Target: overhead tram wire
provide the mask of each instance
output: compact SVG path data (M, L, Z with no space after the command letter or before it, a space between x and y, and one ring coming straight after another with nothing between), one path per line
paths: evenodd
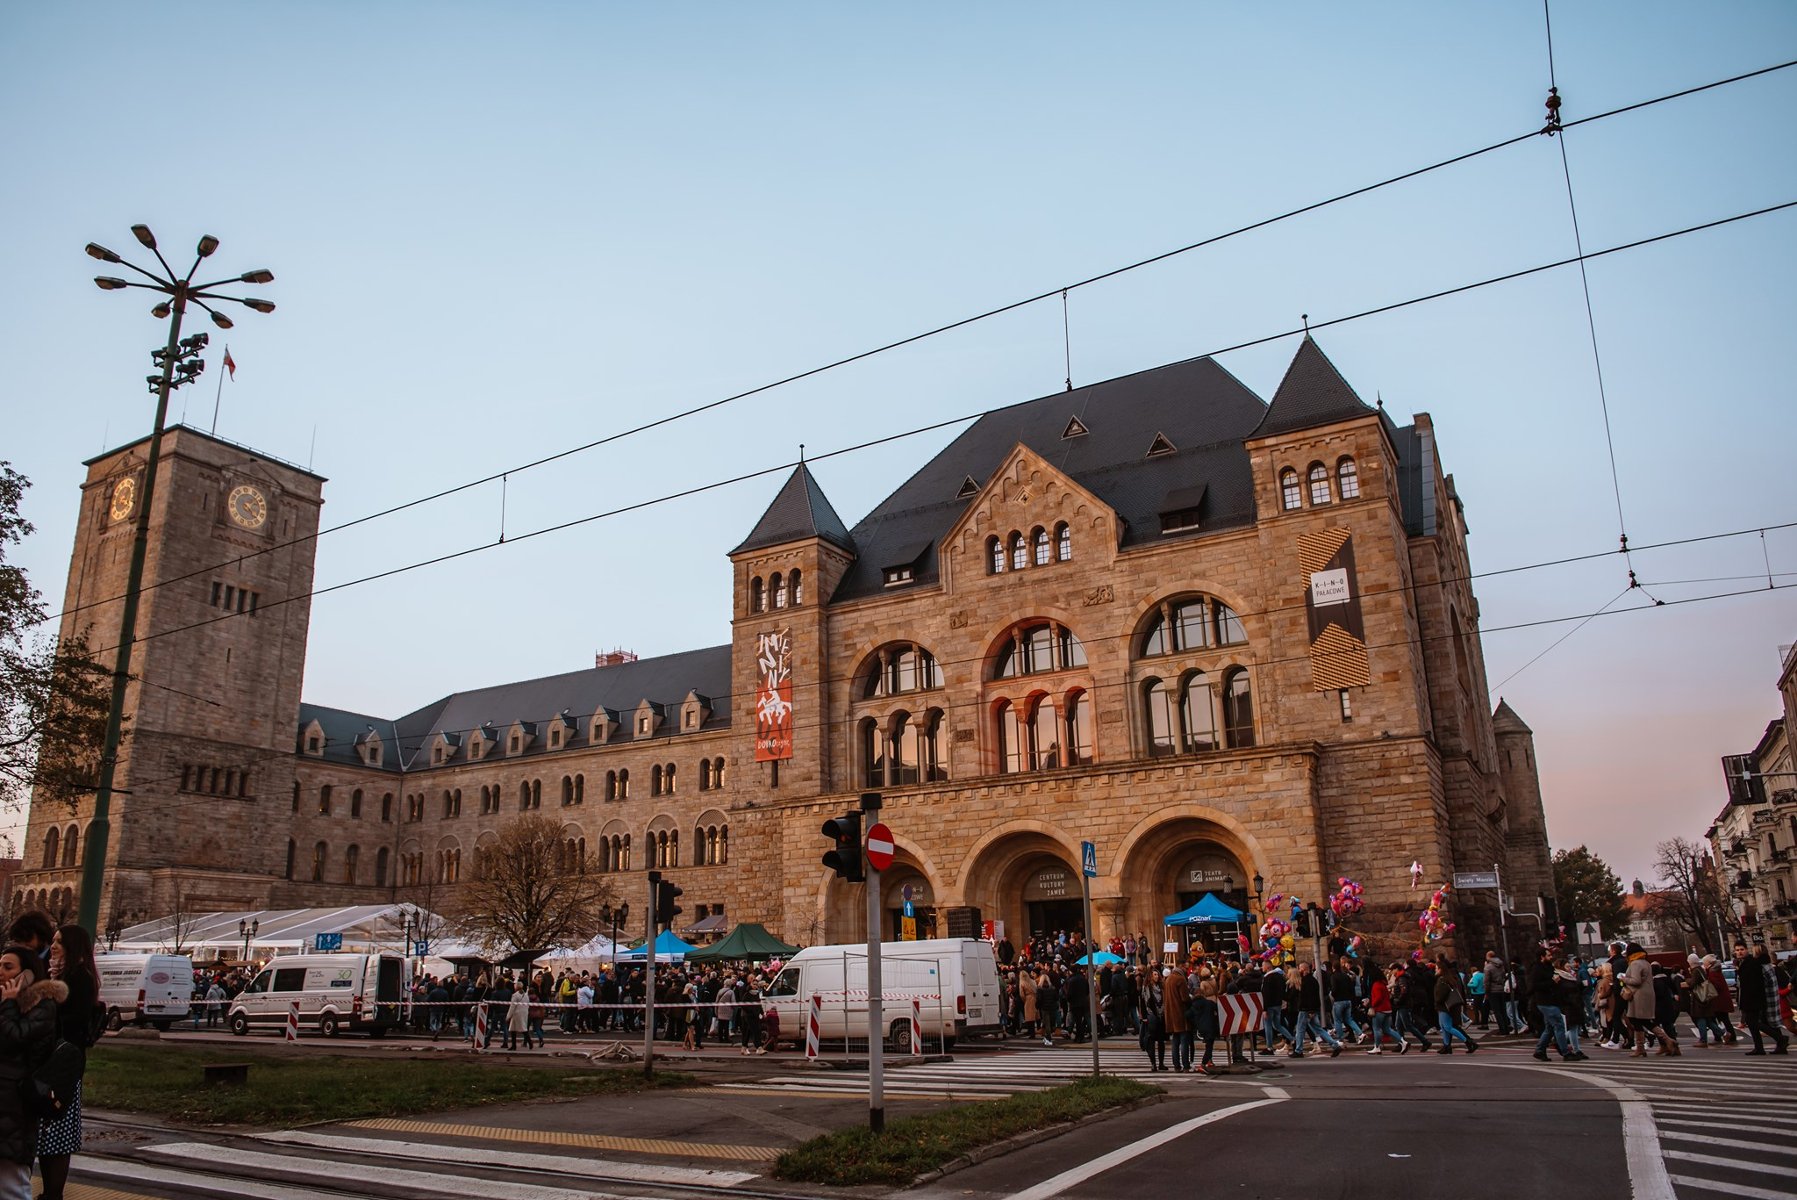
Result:
M913 334L705 403L321 529L310 534L275 543L200 569L144 586L144 592L192 579L334 533L371 522L530 470L864 360L953 331L1237 237L1529 141L1540 135L1538 130L1516 136L1317 201L1164 252ZM1619 107L1562 124L1562 130L1653 107L1797 66L1797 58ZM83 603L46 616L43 623L123 598L116 596Z
M1575 621L1580 622L1580 626L1600 617L1612 617L1657 611L1661 609L1764 594L1769 589L1763 586L1753 588L1658 602L1629 608L1613 609L1607 605L1595 611L1566 614L1482 628L1479 635L1516 631ZM168 811L188 805L215 805L220 801L264 799L263 795L240 797L213 793L177 793L172 796L142 800L138 803L158 805L157 811ZM304 757L295 750L269 750L239 760L233 765L206 763L201 765L223 769L249 770L267 763ZM1453 640L1456 635L1450 630L1427 636L1403 639L1387 643L1368 644L1367 650L1422 648L1431 643ZM980 696L970 700L948 701L928 706L940 710L946 715L959 711L984 712L987 701ZM1305 662L1311 657L1307 654L1255 660L1242 665L1254 670ZM583 805L554 805L550 811L562 813L565 819L571 819L572 812L603 812L606 805L620 802L594 799L594 809L588 809ZM1137 681L1125 680L1094 682L1089 690L1095 693L1136 688ZM797 731L819 730L827 734L840 728L843 723L831 719L794 725ZM178 780L179 774L172 773L133 781L133 789ZM1016 778L1046 779L1063 772L1068 768L1060 768L1016 773ZM947 782L969 782L976 779L990 781L1012 777L1007 773L999 772L967 776ZM416 788L401 784L394 788L395 797L422 792L428 796L437 785ZM405 826L415 824L427 824L420 821L407 821L397 817L390 822L400 833L393 839L395 846L403 841ZM671 745L682 738L694 736L690 734L672 734L653 737L643 744L656 743ZM474 764L457 763L427 769L444 771L469 770ZM492 759L492 766L518 765L516 759ZM406 779L405 775L390 773L383 770L376 778ZM1769 590L1789 590L1797 584L1779 584ZM905 694L921 698L930 697L930 691ZM471 729L437 731L430 732L470 733ZM1106 759L1105 762L1115 764L1126 760ZM70 819L80 820L78 814L70 814ZM342 763L337 765L354 768L354 764ZM516 777L508 777L507 783L516 782ZM569 775L585 771L568 771ZM714 697L714 699L728 699L732 697ZM1497 688L1490 688L1487 692L1495 692ZM266 798L279 799L271 794ZM384 823L373 821L376 826Z
M1500 693L1503 687L1554 650L1588 624L1607 611L1636 587L1632 581L1600 608L1571 629L1567 631L1541 651L1489 689L1490 693Z
M790 461L531 530L504 540L484 542L283 598L262 601L259 612L481 553L696 495L794 468L797 464ZM1797 199L1581 255L1515 271L1331 319L1308 323L1311 330L1344 324L1571 265L1797 207ZM808 462L823 461L977 419L995 410L984 410L932 423L809 457ZM231 612L141 635L136 640L142 642L249 615ZM1289 329L1181 360L1189 362L1271 342L1303 332L1297 329Z

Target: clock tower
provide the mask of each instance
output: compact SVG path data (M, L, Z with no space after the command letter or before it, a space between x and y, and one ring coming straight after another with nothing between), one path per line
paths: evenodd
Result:
M255 451L180 425L165 432L156 487L113 806L101 929L147 915L265 906L283 874L294 783L294 740L306 646L323 477ZM110 663L116 646L148 444L147 437L89 460L59 632L65 636L85 629L96 658ZM74 809L33 804L16 889L45 899L53 917L73 912L91 796Z

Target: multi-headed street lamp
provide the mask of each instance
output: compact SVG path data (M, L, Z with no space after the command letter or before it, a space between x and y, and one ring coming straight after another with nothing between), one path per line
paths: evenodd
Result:
M115 664L108 721L101 752L93 818L87 831L77 920L90 931L97 930L105 854L109 839L109 810L118 753L162 435L171 391L196 379L205 366L198 356L208 340L204 332L182 340L179 333L189 302L205 310L219 329L230 329L234 323L215 307L227 302L240 304L257 312L271 313L276 305L260 298L219 295L211 289L236 283L263 284L273 281L273 273L263 268L197 285L192 280L200 264L218 249L218 239L208 234L200 239L194 264L180 277L158 251L156 239L146 224L130 227L138 242L155 255L164 275L141 268L95 242L86 245L86 253L96 260L121 266L144 277L148 283L100 275L94 280L102 290L146 289L162 296L150 311L153 316L171 320L166 346L151 355L161 374L147 377L158 399L136 517L134 537Z

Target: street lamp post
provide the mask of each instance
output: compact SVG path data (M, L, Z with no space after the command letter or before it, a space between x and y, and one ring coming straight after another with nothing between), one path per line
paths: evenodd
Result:
M91 931L98 929L100 896L109 837L109 813L118 754L161 443L171 390L197 379L205 364L198 357L207 340L204 333L182 340L179 333L189 301L205 310L220 329L231 329L233 321L212 306L229 301L263 313L273 312L275 305L264 299L224 296L210 290L231 283L263 284L273 281L272 271L260 269L197 285L192 280L197 267L219 247L218 239L208 234L199 239L195 261L184 276L178 276L159 252L155 237L145 224L131 227L139 243L154 254L164 273L160 275L132 264L105 247L89 242L85 252L96 260L125 267L147 279L149 283L99 275L94 282L105 291L139 287L167 297L155 303L151 315L171 321L166 346L152 355L161 372L148 378L157 403L135 524L134 537L113 674L110 708L100 758L93 817L87 828L77 921Z
M240 919L239 928L244 944L243 954L242 958L244 963L249 963L250 948L251 942L259 929L259 918L247 920Z

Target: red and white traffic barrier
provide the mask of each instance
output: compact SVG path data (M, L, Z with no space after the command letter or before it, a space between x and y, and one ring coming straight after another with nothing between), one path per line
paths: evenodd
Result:
M821 1036L821 995L815 992L810 996L805 1039L805 1056L808 1062L815 1062L819 1056Z
M1254 993L1220 995L1216 999L1219 1011L1219 1033L1223 1036L1231 1036L1258 1033L1265 1022L1264 1004L1261 995Z
M476 1014L473 1050L478 1053L487 1047L488 1036L488 1016L487 1005L483 1002L476 1005Z
M921 1000L913 996L912 1003L912 1011L910 1023L911 1043L911 1056L916 1057L923 1057L923 1042L921 1008Z
M299 1002L294 1000L291 1004L285 1023L285 1040L289 1042L296 1042L298 1037L299 1021Z

